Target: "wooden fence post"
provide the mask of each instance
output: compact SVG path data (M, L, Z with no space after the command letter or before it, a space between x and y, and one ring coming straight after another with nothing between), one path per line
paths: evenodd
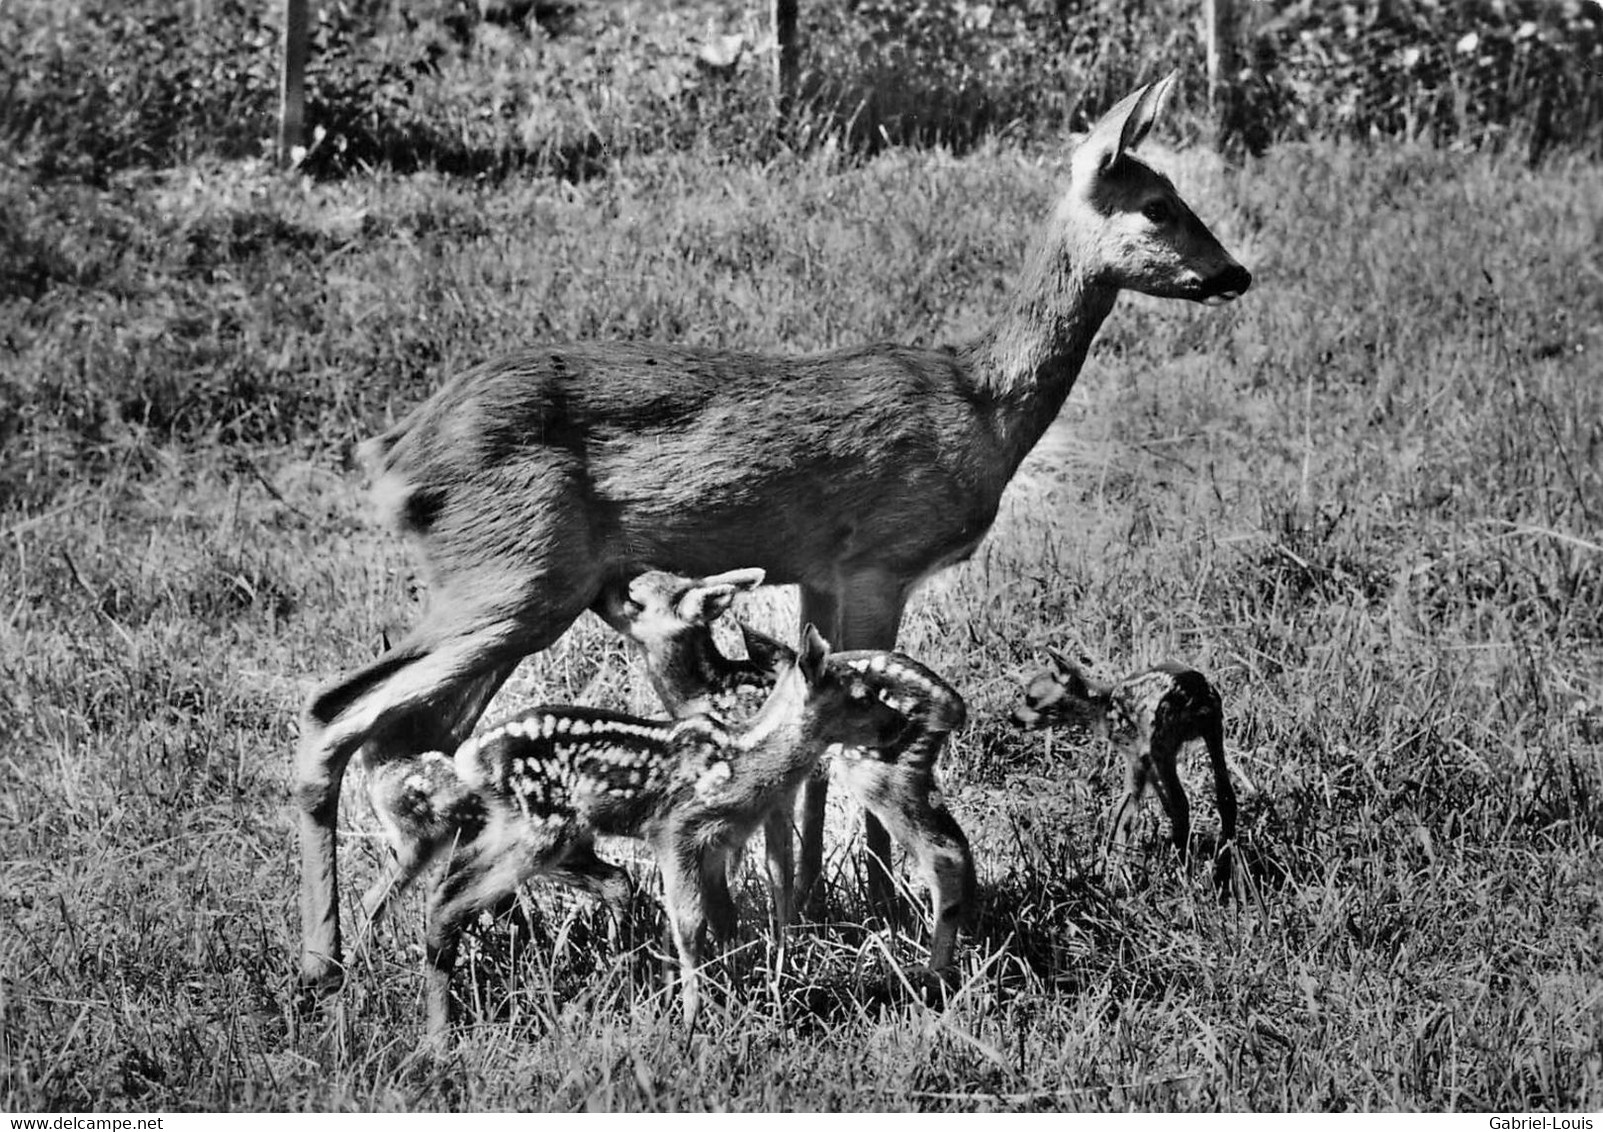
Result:
M280 166L287 167L292 163L294 150L304 144L305 101L304 96L305 67L308 53L308 0L284 0L284 24L282 42L280 84L280 105L277 159Z
M773 77L774 96L779 115L783 118L789 114L795 97L799 67L797 38L798 0L772 0L771 18L776 44Z
M1204 0L1204 29L1209 105L1216 112L1220 111L1224 88L1234 81L1237 71L1235 0Z

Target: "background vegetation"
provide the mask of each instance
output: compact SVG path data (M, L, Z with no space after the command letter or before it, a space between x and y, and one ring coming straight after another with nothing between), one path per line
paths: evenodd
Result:
M316 147L302 177L277 177L250 158L267 132L267 30L225 1L158 15L157 5L6 6L0 120L14 159L0 169L0 1099L6 1110L246 1107L1603 1108L1603 810L1603 312L1595 5L1350 7L1328 23L1292 6L1258 32L1268 151L1225 162L1200 145L1156 160L1258 278L1252 293L1223 311L1125 299L1110 321L1060 423L1023 470L981 555L933 582L911 609L904 644L965 691L973 721L947 752L947 794L979 854L983 903L953 1002L934 1012L896 991L922 939L865 932L848 814L830 844L835 925L801 931L779 976L750 884L751 930L704 1030L687 1040L654 973L654 948L596 949L590 912L540 889L541 942L514 955L502 930L486 931L461 982L474 1023L446 1054L421 1054L416 904L368 947L338 1010L304 1019L294 1010L295 874L287 791L295 709L315 683L370 656L409 617L420 590L402 547L365 523L349 450L463 364L526 339L644 337L781 351L962 337L994 311L1064 170L1060 130L1194 51L1178 8L809 5L810 100L792 123L773 128L752 67L723 36L757 36L743 9L545 10L505 25L456 8L327 7L321 18ZM1119 772L1077 736L1016 734L1003 717L1046 643L1093 653L1114 671L1172 654L1210 671L1224 692L1252 885L1230 904L1176 870L1150 814L1128 886L1114 883L1097 851ZM490 715L539 699L650 706L616 642L589 621L521 670ZM347 893L357 893L381 861L370 815L353 790L343 821ZM743 613L782 632L786 596L768 595ZM1213 820L1205 772L1187 777L1204 832ZM1205 135L1205 117L1180 109L1168 138Z
M318 134L305 168L320 175L378 166L483 173L528 167L569 176L591 175L625 154L710 144L726 155L765 160L779 150L831 145L858 151L932 140L960 150L990 136L1052 137L1098 113L1162 63L1183 68L1190 105L1203 102L1195 0L836 0L803 4L802 103L786 122L773 120L765 78L766 34L755 7L725 0L679 5L532 0L347 0L314 6L309 125ZM1379 0L1333 5L1306 0L1246 4L1238 133L1256 153L1276 140L1384 136L1520 149L1535 159L1555 145L1603 153L1603 7L1594 0ZM251 0L22 2L0 10L0 135L40 174L102 180L119 169L258 152L276 114L276 6Z

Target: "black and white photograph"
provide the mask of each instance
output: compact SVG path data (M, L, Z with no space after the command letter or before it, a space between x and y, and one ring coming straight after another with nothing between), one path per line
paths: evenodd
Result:
M1466 1128L1587 1132L1603 1114L1603 4L1569 0L0 0L0 1107L15 1128L160 1132L164 1113L840 1113L1464 1113Z

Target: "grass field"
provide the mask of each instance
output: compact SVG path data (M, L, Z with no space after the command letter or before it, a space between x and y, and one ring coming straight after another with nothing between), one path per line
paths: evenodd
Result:
M1556 159L1540 170L1420 148L1283 147L1240 167L1191 150L1158 161L1257 280L1252 292L1222 311L1127 298L1109 321L1059 424L1024 467L982 552L914 600L903 644L964 691L972 721L946 752L947 795L978 852L983 908L961 951L963 986L943 1012L896 994L895 965L916 962L920 939L865 933L850 815L838 814L830 853L834 925L804 929L776 978L755 873L747 887L748 941L698 1033L687 1038L655 973L654 944L623 955L593 946L597 917L539 891L548 944L510 956L505 930L487 931L460 977L470 1023L451 1050L420 1053L420 914L416 900L373 940L336 1009L304 1020L295 1013L296 877L288 787L298 708L314 684L373 656L421 597L402 546L366 523L350 450L461 365L528 339L637 337L794 352L877 338L936 342L973 332L996 307L1063 172L1061 155L987 145L962 158L900 151L852 164L822 152L753 168L694 153L632 159L581 185L532 178L487 186L423 175L303 185L239 163L133 176L101 191L4 175L0 197L0 807L0 1107L10 1110L252 1108L1603 1108L1603 382L1603 238L1595 167ZM1223 690L1252 885L1245 899L1219 905L1204 878L1180 875L1149 812L1129 885L1114 884L1097 852L1119 776L1096 744L1012 730L1005 715L1048 643L1093 654L1112 672L1170 655L1204 668ZM523 667L488 718L537 699L650 706L620 646L590 620ZM351 789L342 824L348 899L382 862L371 814ZM1215 819L1204 765L1194 758L1187 779L1204 834ZM745 610L774 632L792 616L782 595Z

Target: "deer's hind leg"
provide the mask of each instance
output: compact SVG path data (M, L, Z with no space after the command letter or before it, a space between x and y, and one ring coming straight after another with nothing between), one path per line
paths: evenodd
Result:
M583 591L538 607L525 607L512 595L481 585L470 592L485 595L476 602L451 601L439 593L417 626L395 647L375 661L318 693L307 706L296 758L296 797L302 865L301 896L302 927L301 982L320 994L337 988L342 979L336 821L342 778L352 756L362 748L371 767L432 750L450 751L470 731L492 695L523 656L549 646L587 606L592 595Z

